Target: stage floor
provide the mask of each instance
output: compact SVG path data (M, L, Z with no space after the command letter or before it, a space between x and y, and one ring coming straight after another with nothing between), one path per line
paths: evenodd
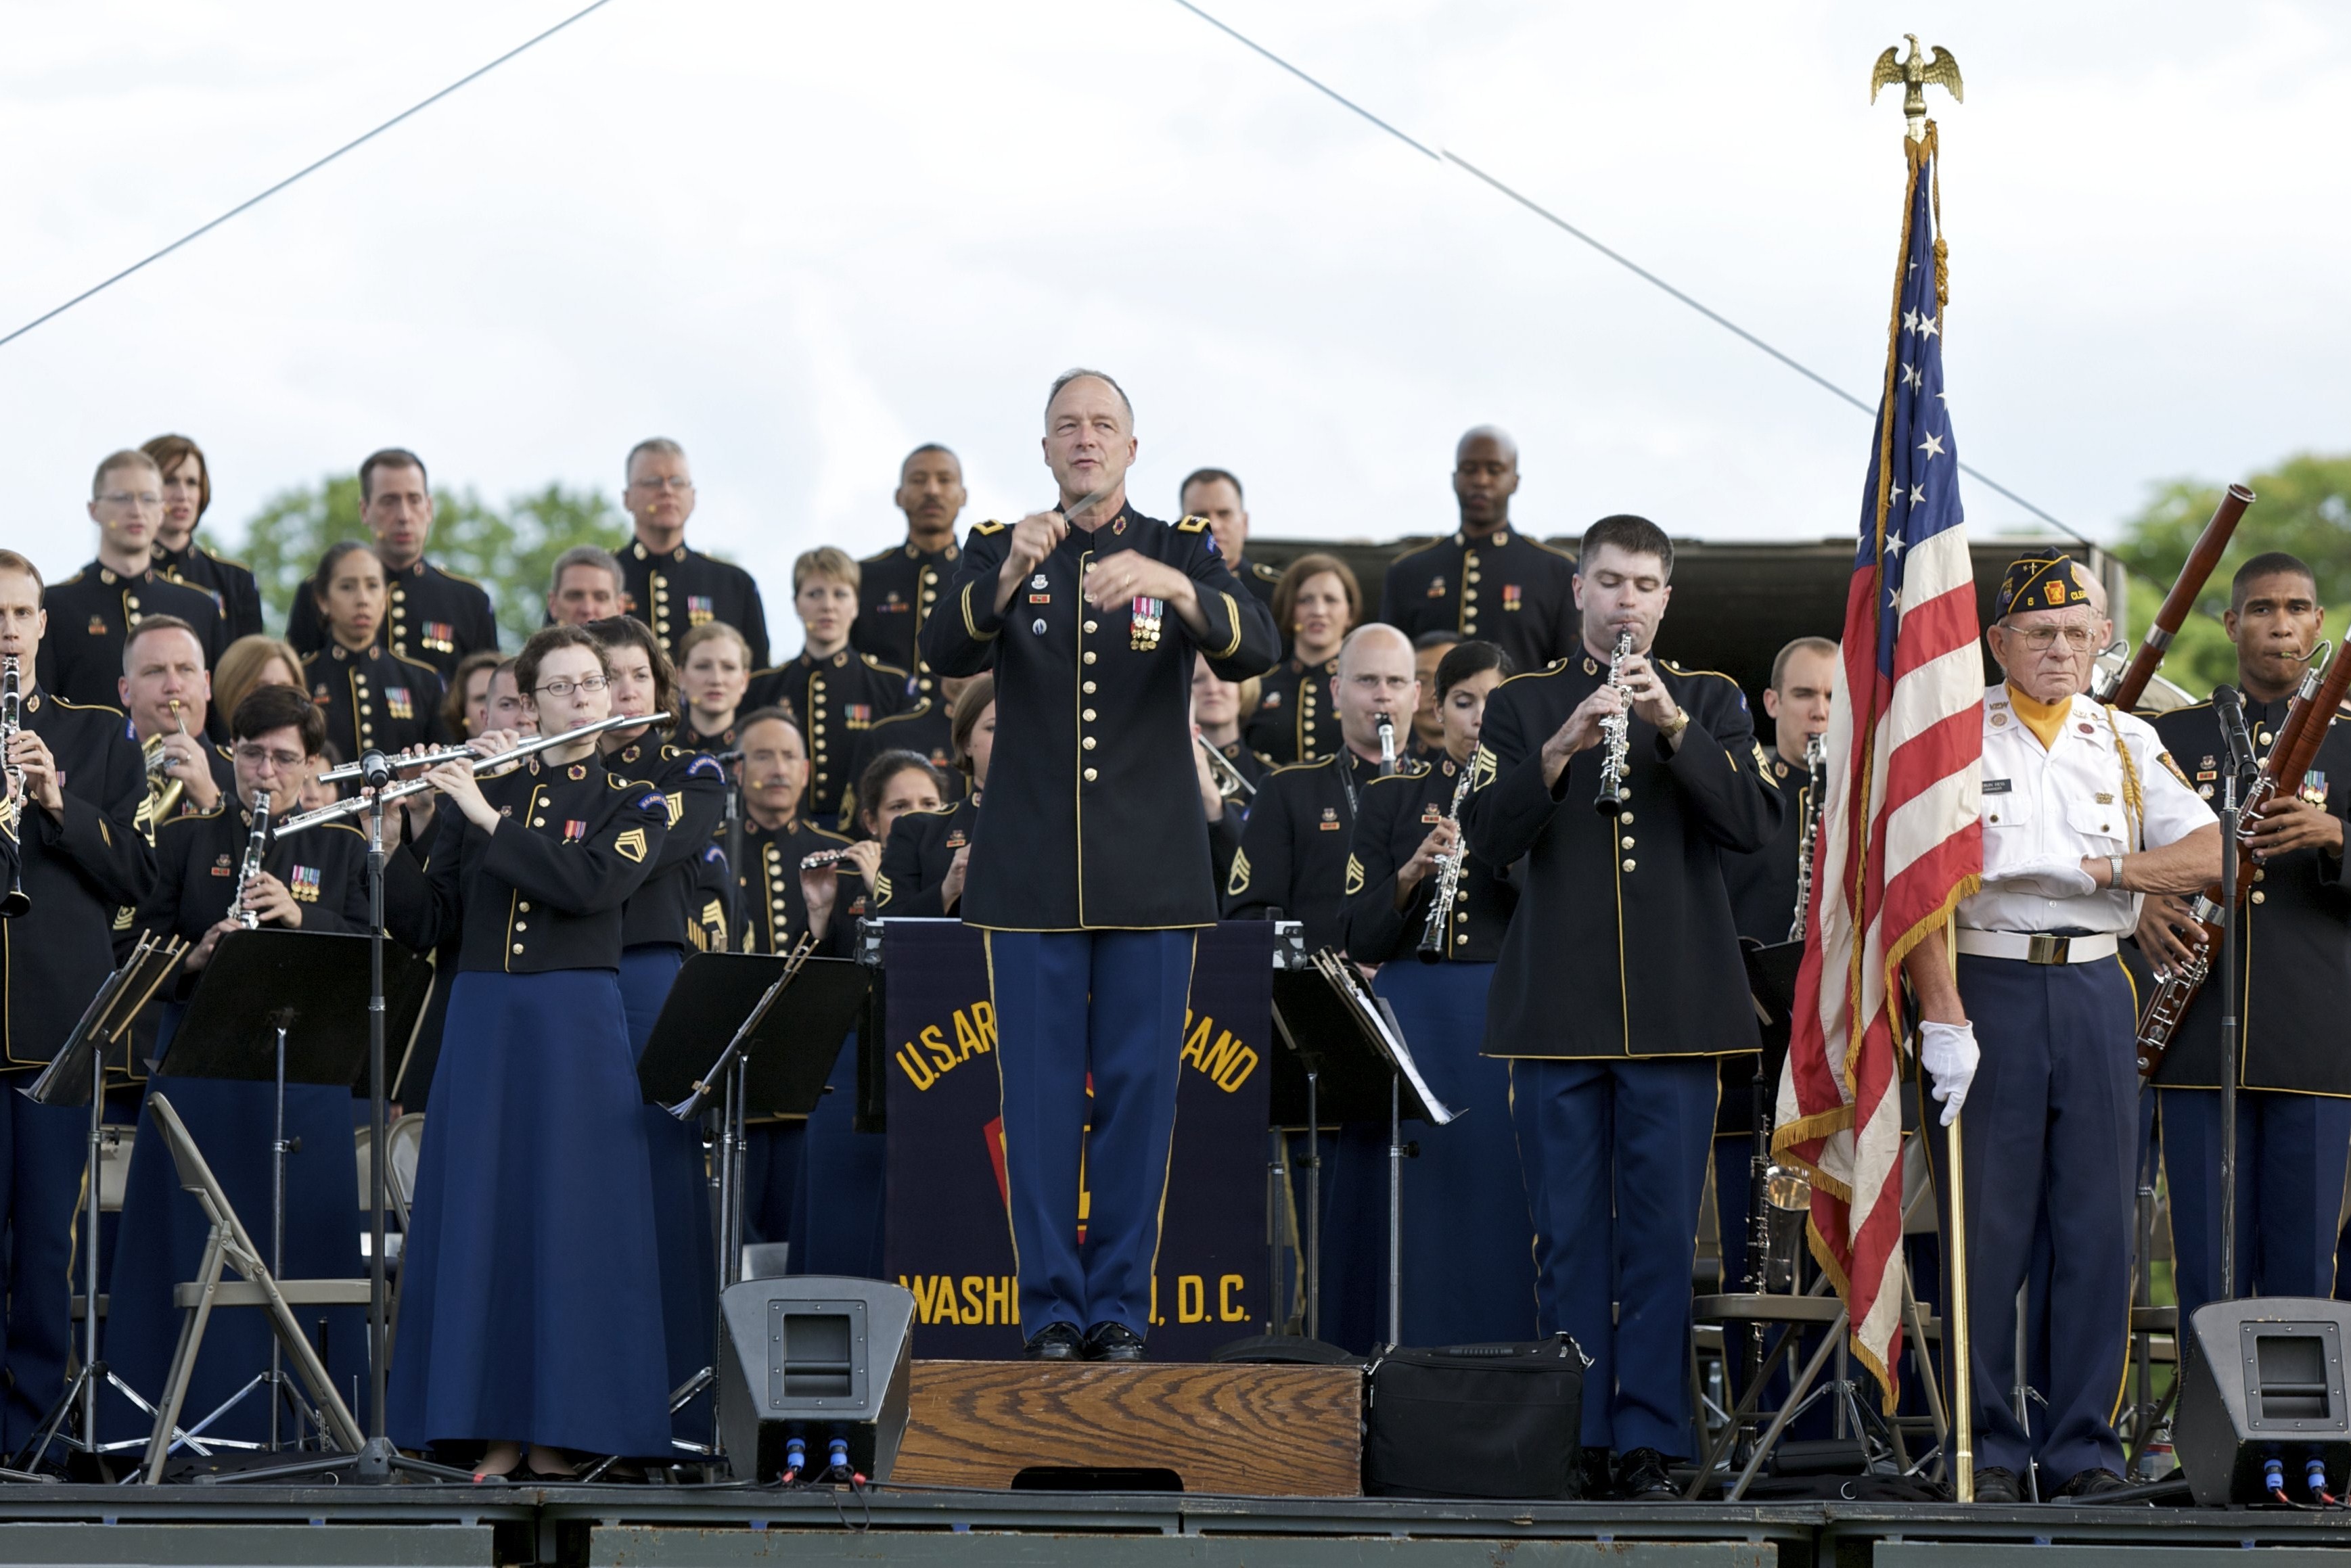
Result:
M1476 1504L1392 1500L880 1489L860 1498L831 1490L768 1491L652 1486L534 1489L423 1486L303 1489L20 1485L0 1489L0 1564L306 1564L329 1568L503 1564L627 1565L885 1563L1004 1568L1074 1564L1336 1568L1352 1564L1570 1565L1595 1568L2199 1568L2208 1563L2241 1568L2252 1546L2298 1548L2294 1568L2351 1564L2351 1513L2176 1509L1786 1503L1759 1505ZM2062 1552L2023 1564L2024 1551Z

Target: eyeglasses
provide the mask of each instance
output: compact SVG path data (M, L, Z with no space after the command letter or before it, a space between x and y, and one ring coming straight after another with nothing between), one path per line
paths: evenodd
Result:
M2007 633L2022 642L2028 650L2038 653L2050 650L2062 634L2069 650L2077 653L2085 652L2093 645L2094 634L2089 627L2070 625L2062 627L2045 626L2028 628L2005 627Z
M162 497L155 491L128 492L116 491L101 494L97 499L107 505L119 507L135 505L142 509L159 509L162 503Z
M604 691L610 684L606 676L595 675L577 679L559 678L534 688L535 693L561 698L569 696L576 690L592 693Z
M691 491L695 486L690 478L680 476L668 476L639 478L631 481L632 487L643 488L658 492L664 490L674 492Z
M289 772L300 768L308 759L303 754L271 750L258 746L240 745L235 748L235 759L256 769L267 763L278 770Z

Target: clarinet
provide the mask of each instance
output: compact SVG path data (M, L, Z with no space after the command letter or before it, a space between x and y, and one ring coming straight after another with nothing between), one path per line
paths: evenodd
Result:
M239 924L246 931L257 929L260 918L257 911L246 906L246 897L262 871L270 831L270 791L257 789L255 793L252 810L253 821L235 890L235 915Z
M1433 898L1417 949L1418 959L1426 963L1437 963L1445 953L1447 924L1458 890L1467 848L1458 841L1453 852L1439 858ZM1475 776L1473 767L1463 765L1447 812L1447 820L1455 824L1458 834L1462 809Z
M1823 809L1823 788L1825 781L1824 737L1816 735L1807 737L1805 752L1807 773L1806 802L1799 843L1799 878L1794 915L1787 940L1799 943L1804 939L1813 886L1813 857Z
M23 707L18 655L9 654L0 661L0 758L13 751L13 742L21 727ZM4 898L0 898L0 917L16 918L28 912L31 901L22 886L21 855ZM17 812L20 828L26 796L23 769L11 759L5 763L5 777L16 798L10 809Z
M1384 713L1378 716L1378 730L1381 750L1379 776L1384 778L1393 776L1397 771L1397 754L1395 726L1391 716Z
M1625 797L1624 785L1628 762L1630 711L1625 707L1602 720L1604 752L1601 784L1593 807L1604 816L1614 818L1621 814ZM1623 673L1624 661L1633 653L1633 630L1628 626L1621 631L1612 653L1607 685L1623 697L1626 689Z

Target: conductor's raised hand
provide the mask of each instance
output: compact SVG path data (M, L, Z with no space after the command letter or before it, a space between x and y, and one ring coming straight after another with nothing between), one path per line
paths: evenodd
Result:
M1023 577L1050 555L1069 532L1071 524L1060 510L1052 509L1025 516L1014 526L1004 570Z
M1598 744L1603 736L1602 721L1625 710L1624 697L1611 685L1600 685L1583 700L1543 746L1541 752L1545 783L1553 787L1573 756Z

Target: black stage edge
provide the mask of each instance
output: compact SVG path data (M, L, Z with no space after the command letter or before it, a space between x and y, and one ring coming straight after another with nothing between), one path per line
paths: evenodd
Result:
M1821 1503L1630 1505L1275 1499L1159 1493L1122 1494L880 1489L866 1492L672 1487L162 1488L27 1485L0 1490L0 1563L405 1565L517 1564L647 1568L666 1564L932 1563L977 1568L1071 1564L1340 1568L1384 1563L1641 1568L2244 1568L2251 1547L2299 1547L2296 1568L2351 1563L2351 1512L2183 1508ZM2022 1563L2024 1551L2058 1553Z

